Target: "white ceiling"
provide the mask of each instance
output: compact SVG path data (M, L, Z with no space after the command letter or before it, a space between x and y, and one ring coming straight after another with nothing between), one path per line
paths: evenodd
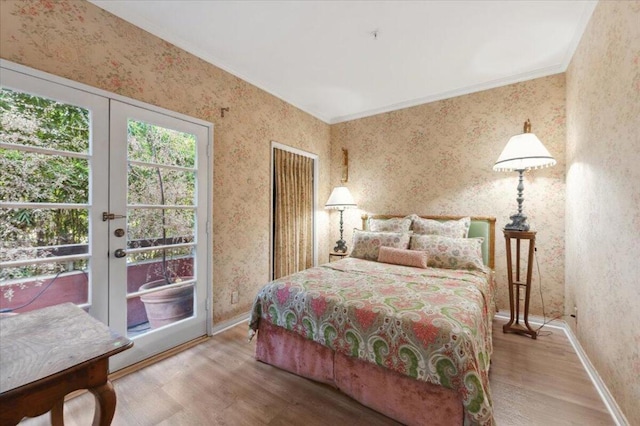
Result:
M94 4L265 90L328 123L334 123L558 73L565 71L597 2L572 0L494 1L477 0L453 1L306 1L118 0L89 0Z

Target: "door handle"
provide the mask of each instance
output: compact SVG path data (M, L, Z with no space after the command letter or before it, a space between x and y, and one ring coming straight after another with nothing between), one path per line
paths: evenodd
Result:
M122 258L126 256L127 254L125 250L120 248L115 250L114 255L117 258Z
M102 219L103 221L112 220L123 218L126 218L126 215L117 215L113 213L103 212L102 215Z

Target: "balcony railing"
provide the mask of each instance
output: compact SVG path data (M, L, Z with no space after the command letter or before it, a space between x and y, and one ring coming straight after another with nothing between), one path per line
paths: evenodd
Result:
M0 312L12 312L17 313L29 311L65 302L71 302L80 305L90 304L89 297L88 276L85 271L73 270L73 266L69 265L66 272L55 275L37 276L0 282ZM127 264L127 293L136 293L142 284L162 278L163 274L162 259L156 258ZM88 245L84 244L66 245L34 248L39 262L49 262L67 259L88 254ZM162 238L154 239L134 240L129 242L128 248L146 248L158 246L181 245L193 242L193 237L177 237L164 240ZM132 327L147 322L146 312L139 297L127 299L127 326ZM188 256L169 259L172 269L179 272L179 276L193 276L193 258ZM26 259L19 261L26 264L33 263L34 259ZM100 282L101 277L93 277L94 282Z

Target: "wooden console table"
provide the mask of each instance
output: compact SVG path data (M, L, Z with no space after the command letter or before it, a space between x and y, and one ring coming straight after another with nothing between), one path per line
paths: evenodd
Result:
M508 323L503 325L503 333L512 332L528 335L535 340L537 337L537 332L531 328L528 322L528 318L533 265L534 259L535 243L536 231L515 231L503 230L506 243L507 266L510 308L510 319ZM521 281L521 265L520 261L521 253L521 240L529 240L526 281ZM524 325L520 324L520 295L521 287L524 287L525 292L524 305L524 313L523 317ZM515 276L514 280L514 269L511 244L512 239L516 241Z
M51 411L51 423L55 426L63 424L63 407L65 395L79 389L87 389L95 396L96 404L93 421L94 426L110 425L115 412L116 398L114 389L108 378L108 357L132 347L133 342L112 332L109 328L72 303L63 304L0 319L0 425L15 425L25 417L35 417Z

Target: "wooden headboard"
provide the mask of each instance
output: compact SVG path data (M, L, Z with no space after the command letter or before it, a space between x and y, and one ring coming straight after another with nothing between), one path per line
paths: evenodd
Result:
M471 216L471 223L468 237L480 237L484 238L482 246L483 262L492 269L495 269L495 227L496 219L493 217L479 217ZM368 230L369 219L379 219L402 218L408 215L374 215L364 214L362 217L362 230ZM441 221L452 220L458 220L467 216L430 216L418 216L422 218Z

